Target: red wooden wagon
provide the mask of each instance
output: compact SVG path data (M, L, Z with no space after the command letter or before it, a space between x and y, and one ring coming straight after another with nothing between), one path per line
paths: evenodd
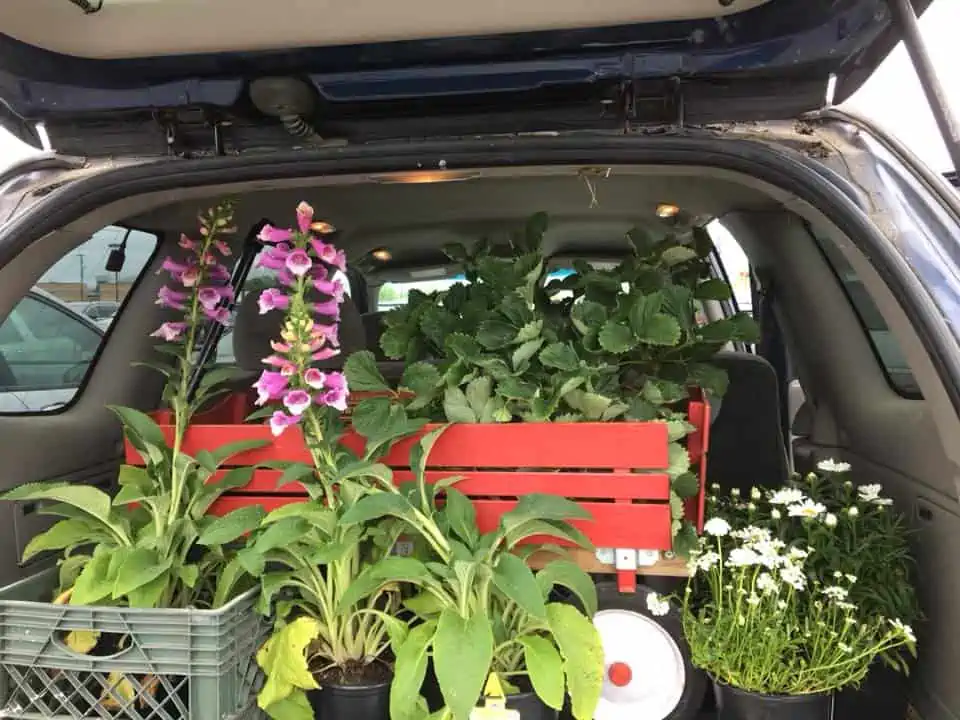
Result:
M586 570L596 573L616 572L620 592L634 591L638 572L651 575L685 575L685 562L671 556L667 426L662 423L660 422L454 424L438 439L428 459L428 481L455 474L465 478L456 486L473 500L481 532L492 530L521 495L537 492L560 495L575 500L591 513L593 519L574 522L598 548L596 554L573 548L570 555ZM297 427L274 439L266 425L242 423L251 410L250 397L236 394L195 419L185 437L183 450L188 454L240 440L264 440L270 443L232 458L231 464L248 466L269 461L311 462ZM280 471L257 470L248 486L220 497L211 512L221 514L255 502L268 510L304 499L305 491L298 482L276 488ZM710 411L704 399L696 398L689 403L689 419L696 429L685 442L700 483L698 495L686 501L686 517L700 532L704 519L704 491ZM415 437L399 442L383 461L393 469L397 482L410 479L409 452ZM361 437L348 433L343 442L357 450L363 445ZM154 415L171 438L168 413L161 411ZM127 463L140 464L142 458L127 444Z

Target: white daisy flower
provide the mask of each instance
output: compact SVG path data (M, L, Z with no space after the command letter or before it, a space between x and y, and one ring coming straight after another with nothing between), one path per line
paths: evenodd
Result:
M857 582L857 576L850 574L845 574L844 577L846 578L848 582L852 584Z
M823 504L806 499L802 502L788 506L788 514L792 517L800 517L804 518L815 519L826 512L826 508Z
M859 510L856 506L852 506L847 509L847 514L851 517L857 517L859 514Z
M716 537L721 537L726 535L730 532L731 528L730 524L724 519L719 517L715 517L707 521L704 526L704 532L709 535Z
M809 551L796 547L791 547L788 551L787 557L792 561L798 561L806 559L809 555Z
M750 496L751 500L756 501L761 500L762 495L760 489L756 487L752 487L750 492Z
M775 508L773 508L770 514L772 519L777 520L781 519L782 515L779 509Z
M752 592L747 599L747 603L752 606L756 606L760 604L761 600L759 596Z
M837 579L839 579L843 577L843 573L839 570L837 570L833 572L833 577Z
M730 490L730 493L731 497L738 498L740 497L741 493L740 489L735 487Z
M855 604L842 600L836 602L836 606L844 610L851 611L855 611L857 608Z
M780 573L782 580L798 591L802 591L806 585L806 577L801 568L794 566L787 566L782 569Z
M838 520L837 516L832 513L827 513L824 518L824 524L828 527L833 528L837 526Z
M732 537L743 540L747 543L755 543L764 541L769 539L771 534L769 530L750 525L746 527L738 530L730 532Z
M839 586L829 586L822 589L822 594L834 600L846 600L849 594L847 589Z
M736 548L730 551L728 559L728 565L736 567L757 565L760 561L760 557L754 550L747 548Z
M769 573L763 571L757 578L756 585L759 590L765 594L771 594L776 593L779 589L777 583Z
M908 641L915 643L916 641L916 637L913 630L910 626L905 624L899 619L893 619L889 621L891 625L908 639Z
M720 560L719 554L713 551L710 551L693 560L692 563L694 570L698 570L706 572L716 565Z
M860 485L857 489L858 497L861 501L868 502L873 502L879 499L882 488L881 484L870 484L866 485Z
M804 502L806 499L802 491L796 488L783 488L773 493L768 501L773 505L790 505Z
M817 464L818 469L825 472L838 473L848 472L851 468L850 463L838 462L832 459L827 459Z
M666 615L670 612L670 604L668 600L662 598L654 592L649 592L646 597L646 605L651 614L658 618Z

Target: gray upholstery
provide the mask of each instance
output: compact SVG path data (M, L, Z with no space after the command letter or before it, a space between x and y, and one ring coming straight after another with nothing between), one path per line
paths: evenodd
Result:
M284 313L275 310L261 315L259 311L257 292L247 292L237 307L233 337L233 347L235 359L238 368L253 373L265 369L262 360L272 353L270 341L279 339ZM366 337L361 316L349 296L345 296L341 308L339 335L341 346L340 354L325 361L317 362L315 366L322 369L337 369L342 367L346 358L352 353L366 348Z

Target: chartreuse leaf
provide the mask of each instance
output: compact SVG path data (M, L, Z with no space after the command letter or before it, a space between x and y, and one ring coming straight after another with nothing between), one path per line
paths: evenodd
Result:
M392 555L381 559L378 563L368 566L350 585L343 593L339 600L338 609L345 611L387 583L400 582L406 582L416 586L422 586L432 581L433 577L425 564L416 558Z
M100 521L120 539L129 540L122 526L112 515L112 505L110 496L98 489L92 486L39 483L33 483L20 486L2 495L0 499L11 501L50 501L64 503Z
M265 514L262 507L258 505L249 505L237 509L221 517L217 518L204 528L198 540L199 544L205 546L222 545L233 541L257 527Z
M542 620L547 616L542 593L533 572L521 558L505 552L500 558L493 572L493 581L498 590L515 603L524 611L535 619Z
M446 490L446 501L443 511L451 531L470 547L475 543L478 535L475 508L469 499L461 492L451 487Z
M319 687L307 664L307 649L320 633L320 622L308 616L302 616L276 630L257 653L257 662L264 671L266 680L257 698L259 707L276 720L310 720L314 716L308 705L297 701L283 702L293 696ZM307 711L306 715L293 714L303 709Z
M110 553L105 550L105 546L101 545L97 548L102 551L96 552L86 564L76 579L70 599L70 605L88 605L93 604L109 596L113 589L113 583L109 574L111 559Z
M394 673L389 700L391 720L405 720L416 717L416 706L425 676L429 654L437 629L437 620L430 620L412 628L400 648L393 648L396 656Z
M39 553L50 550L59 550L77 545L101 541L112 541L112 536L94 522L85 518L69 518L56 523L48 530L34 537L28 544L23 552L22 562L26 562Z
M108 406L110 410L117 414L125 428L132 443L139 450L145 449L149 445L156 447L167 447L167 441L159 425L148 415L132 408L120 406Z
M572 606L560 603L551 603L546 606L549 628L563 659L563 665L573 715L576 720L591 720L599 700L603 682L604 654L599 634L591 620Z
M556 648L548 639L538 636L529 635L516 638L524 649L524 662L533 688L539 698L547 705L556 710L561 710L565 695L565 683L562 658Z
M514 508L502 516L501 524L505 532L509 533L518 531L523 524L535 520L550 520L591 519L590 513L577 503L564 497L538 493L533 493L522 496Z
M564 559L556 559L545 565L536 575L536 579L545 597L554 586L558 585L566 588L575 594L580 601L584 612L588 617L592 617L597 611L598 602L595 584L588 574L575 563Z
M468 720L481 695L493 657L493 632L490 620L486 613L478 610L465 617L448 607L440 615L433 643L434 667L442 695L455 720Z
M376 358L370 350L362 350L351 354L344 364L344 369L350 389L357 391L386 392L391 389L378 368Z
M118 599L150 583L168 570L173 562L171 557L160 557L154 549L138 547L129 551L118 568L112 593L113 599Z

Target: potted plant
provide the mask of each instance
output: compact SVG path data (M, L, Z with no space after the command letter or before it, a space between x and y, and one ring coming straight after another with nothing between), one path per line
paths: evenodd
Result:
M741 519L769 529L777 537L787 542L805 541L812 551L807 566L809 576L823 584L830 584L836 578L857 578L850 588L849 601L857 607L857 620L863 622L877 617L898 618L911 627L922 618L915 583L915 565L909 542L910 538L905 519L893 506L893 500L883 496L880 484L853 484L850 464L829 459L819 463L817 470L802 477L795 476L791 485L774 493L751 509L750 503L729 498L718 498L712 502L724 506L726 514L739 513ZM908 704L906 677L914 660L912 644L881 653L861 685L852 685L837 692L834 711L835 720L855 719L860 717L903 718ZM808 500L807 512L818 511L819 523L789 510L804 499Z
M389 469L372 461L378 447L372 442L361 458L339 444L345 430L339 416L347 407L348 387L340 372L321 372L314 363L338 354L338 319L344 288L333 276L334 269L345 270L343 254L324 239L326 224L314 220L314 210L303 202L297 208L297 229L263 228L260 237L267 245L260 262L277 270L281 287L270 287L259 295L262 312L281 310L285 313L281 337L272 343L274 353L264 360L268 366L256 383L258 401L275 437L300 430L310 463L276 462L265 465L282 471L278 485L299 480L310 499L283 506L267 515L237 556L237 565L261 584L260 610L274 619L274 631L256 657L267 678L258 696L258 705L272 717L284 720L314 717L314 711L324 717L388 717L387 699L392 675L386 632L397 622L391 617L400 607L397 587L384 587L368 594L356 594L357 579L367 564L378 561L389 552L395 539L365 524L346 524L340 521L364 495L382 493L382 484L392 487ZM234 538L232 513L219 521L207 534L219 540L219 530ZM417 429L420 425L406 424L393 430L398 435Z
M547 285L548 268L541 244L548 218L542 212L531 217L524 230L498 245L486 239L470 249L458 244L444 248L449 258L463 267L466 282L434 294L411 291L407 305L386 314L381 346L387 356L408 362L400 388L411 393L404 402L409 410L434 420L462 423L663 422L669 429L670 540L663 549L682 552L696 544L692 518L683 501L697 496L701 488L682 440L693 430L686 411L692 388L717 400L726 389L726 375L709 361L729 341L756 339L756 326L746 313L703 325L695 321L698 301L729 298L730 290L724 282L709 278L709 245L696 230L656 228L632 230L625 239L628 257L610 270L575 261L573 273ZM351 382L356 389L383 391L382 381L356 364Z
M855 601L859 577L843 572L837 559L841 543L825 507L793 487L774 492L766 499L756 490L749 499L736 497L729 503L718 503L690 562L691 574L681 606L682 622L694 663L714 678L722 720L746 720L763 713L800 720L831 718L832 696L837 690L861 682L876 658L905 649L913 650L915 640L912 629L898 617L866 616ZM782 538L775 527L763 526L787 518L797 518L802 534L787 530ZM826 547L831 550L826 559L819 557ZM724 513L723 506L733 507L733 512Z
M204 323L224 323L233 294L223 259L232 253L227 240L232 232L232 205L223 202L200 216L199 238L180 237L185 259L167 258L162 265L172 280L161 288L156 302L178 314L152 334L164 343L159 348L170 360L152 365L167 378L163 395L173 419L171 435L166 435L151 417L133 408L114 407L127 439L143 459L143 467L121 466L118 491L112 496L94 487L57 482L23 485L3 495L3 499L47 503L43 512L63 518L27 545L24 560L51 549L62 552L57 579L46 573L0 591L0 602L26 600L49 627L24 629L25 636L4 643L20 650L40 635L53 644L43 648L45 667L59 667L71 687L84 686L90 711L126 709L135 718L160 706L198 719L242 710L249 700L250 684L228 684L226 678L247 668L260 633L252 591L233 599L250 586L237 583L228 569L233 553L223 542L201 542L211 521L206 510L225 491L248 483L252 468L220 469L233 455L260 443L242 442L209 449L192 457L183 452L182 441L196 410L216 395L231 371L207 370L193 393L190 388L194 377L205 370L197 365L197 339ZM76 714L57 683L35 688L33 678L27 674L9 696L28 708L41 696L43 707ZM167 625L172 637L187 638L201 625L212 629L198 645L173 639L161 654L152 638L159 625ZM200 669L202 655L222 656L225 643L235 650L222 664L224 683ZM259 522L255 512L233 518L237 536ZM77 673L75 654L86 656L89 672ZM49 610L42 601L45 592L61 610ZM113 655L115 660L100 662L103 655ZM53 638L62 635L62 647Z
M404 600L404 607L415 616L410 625L393 635L396 664L390 699L391 720L425 718L430 710L421 695L430 662L439 689L439 717L466 720L478 704L489 676L495 672L511 691L506 705L519 711L523 720L554 716L569 693L574 718L590 720L599 698L603 671L603 649L590 617L597 607L593 581L573 563L562 559L553 560L535 574L523 559L539 546L519 544L533 536L552 536L587 547L590 542L565 521L585 515L576 503L556 496L528 495L502 517L495 532L480 534L471 502L454 488L457 477L429 484L426 477L426 459L443 427L422 436L410 457L415 480L406 487L361 498L341 519L348 526L391 517L422 541L422 552L409 557L390 556L367 568L342 600L346 605L380 588L403 582L416 587L416 594ZM559 584L576 594L588 614L571 605L549 601L550 593Z

